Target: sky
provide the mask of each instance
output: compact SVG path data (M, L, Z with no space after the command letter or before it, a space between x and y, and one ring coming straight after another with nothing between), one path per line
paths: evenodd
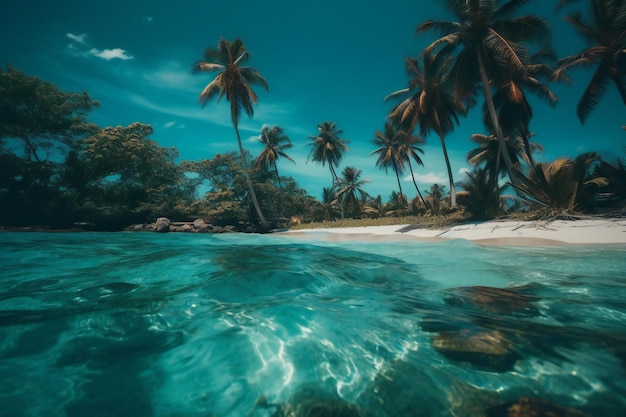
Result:
M287 153L296 161L279 160L279 172L294 177L300 186L318 199L331 182L329 169L306 161L311 148L309 136L317 134L317 124L333 120L350 142L338 172L349 165L363 170L362 178L370 181L364 188L370 195L387 197L397 188L395 174L376 168L373 141L376 130L382 130L392 103L382 101L389 93L406 87L408 81L404 64L406 57L415 57L433 38L429 35L415 35L416 27L426 19L452 19L438 0L238 0L181 0L176 2L161 0L61 0L57 1L9 0L0 15L0 64L11 64L26 73L58 85L64 91L80 93L85 91L101 105L90 114L90 120L104 127L143 122L154 126L153 140L166 147L177 147L181 160L200 160L238 149L227 102L211 102L203 109L198 103L198 95L216 73L191 74L193 64L202 60L205 48L216 47L220 38L241 38L251 55L248 65L255 67L269 84L269 91L256 87L260 100L251 119L244 115L239 123L244 146L254 157L263 149L257 138L263 126L281 126L294 145ZM532 98L534 116L530 127L545 150L535 158L544 162L593 150L612 157L625 157L626 132L619 127L626 124L625 107L613 86L583 127L575 116L575 106L593 72L589 69L571 72L572 84L551 84L560 101L554 109ZM556 0L535 0L522 12L539 14L551 23L556 51L560 57L576 53L586 46L562 17L578 8L574 5L555 13ZM446 139L455 182L463 181L464 172L470 168L464 155L474 146L469 139L473 133L484 133L479 104ZM424 146L423 165L415 171L417 183L426 190L432 183L447 184L446 170L438 136L428 135ZM409 176L403 176L403 191L412 198L416 193Z

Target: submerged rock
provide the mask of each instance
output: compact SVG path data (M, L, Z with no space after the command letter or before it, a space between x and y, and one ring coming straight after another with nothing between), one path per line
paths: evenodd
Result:
M504 315L521 316L528 317L537 316L540 314L537 308L532 302L537 300L536 296L520 293L517 288L506 289L484 286L473 286L469 287L461 287L453 289L445 298L445 302L450 305L460 307L471 307L489 313Z
M568 407L542 399L537 398L521 397L514 401L505 404L492 407L485 410L485 417L590 417L585 413L572 407Z
M498 372L505 372L511 370L513 366L518 359L517 353L512 350L512 342L499 331L495 330L486 330L464 329L459 331L449 332L442 332L433 337L433 346L437 352L452 360L466 364L473 368Z

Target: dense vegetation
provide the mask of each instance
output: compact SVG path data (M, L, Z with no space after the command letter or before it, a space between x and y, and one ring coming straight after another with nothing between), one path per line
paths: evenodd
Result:
M360 168L350 166L340 169L341 159L350 146L336 122L322 121L310 139L310 161L330 168L330 183L319 202L298 186L293 178L279 176L278 160L294 161L288 154L292 141L280 127L264 128L258 137L265 149L255 158L242 147L238 125L242 112L252 118L257 97L251 85L268 86L258 70L244 65L250 57L241 40L220 40L216 49L207 48L204 59L193 66L195 72L218 72L199 95L202 106L223 95L229 103L240 153L219 154L202 161L179 161L175 148L164 148L151 139L152 127L138 122L128 126L102 127L89 123L88 113L99 104L86 94L64 93L55 86L8 65L0 74L0 226L45 225L56 228L79 227L115 231L133 223L148 223L161 216L182 220L201 218L216 224L254 223L265 229L296 223L348 218L429 215L454 212L478 219L491 219L507 212L539 207L557 213L589 213L622 209L626 196L626 165L621 161L604 161L595 152L538 164L532 154L542 146L531 141L530 123L533 113L526 94L534 93L551 105L558 103L548 83L567 79L567 71L576 65L595 69L577 107L577 116L583 124L609 87L615 87L626 104L626 2L622 0L589 0L589 18L577 12L565 18L591 45L579 54L558 60L550 50L550 29L542 17L515 14L527 1L448 0L446 4L456 21L427 20L419 25L416 32L435 32L439 37L415 57L407 59L408 86L387 96L393 104L383 131L373 133L372 163L396 176L398 191L391 190L388 200L368 195ZM486 134L472 135L475 146L466 156L475 169L458 182L453 179L445 138L482 96ZM439 138L449 177L448 185L433 184L424 194L413 180L418 196L409 202L399 177L421 166L424 138L432 133ZM558 6L576 1L560 0Z

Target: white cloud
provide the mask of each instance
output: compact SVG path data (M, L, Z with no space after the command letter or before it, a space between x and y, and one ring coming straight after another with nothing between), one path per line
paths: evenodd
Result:
M128 52L124 50L119 48L99 50L93 47L89 52L90 54L103 59L108 60L116 59L128 60L133 59L133 56L128 54Z
M462 175L463 176L472 171L469 170L471 169L469 169L465 167L458 169L458 174Z
M436 183L443 185L448 183L448 177L442 173L429 172L425 174L416 174L414 175L416 182L423 184L427 184L428 185ZM411 176L409 175L402 180L405 181L412 181Z
M176 121L172 121L165 123L163 127L164 129L168 129L171 128L176 125Z
M66 33L66 37L80 44L86 44L86 37L87 35L85 33L78 35L71 33Z

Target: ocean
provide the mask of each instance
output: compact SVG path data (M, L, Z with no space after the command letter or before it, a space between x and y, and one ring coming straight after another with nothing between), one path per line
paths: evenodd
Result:
M244 416L261 417L346 416L505 416L513 410L543 410L551 415L618 417L626 407L626 246L499 247L481 246L466 241L330 242L319 239L301 240L283 235L228 234L218 235L137 233L6 233L0 233L0 416Z

